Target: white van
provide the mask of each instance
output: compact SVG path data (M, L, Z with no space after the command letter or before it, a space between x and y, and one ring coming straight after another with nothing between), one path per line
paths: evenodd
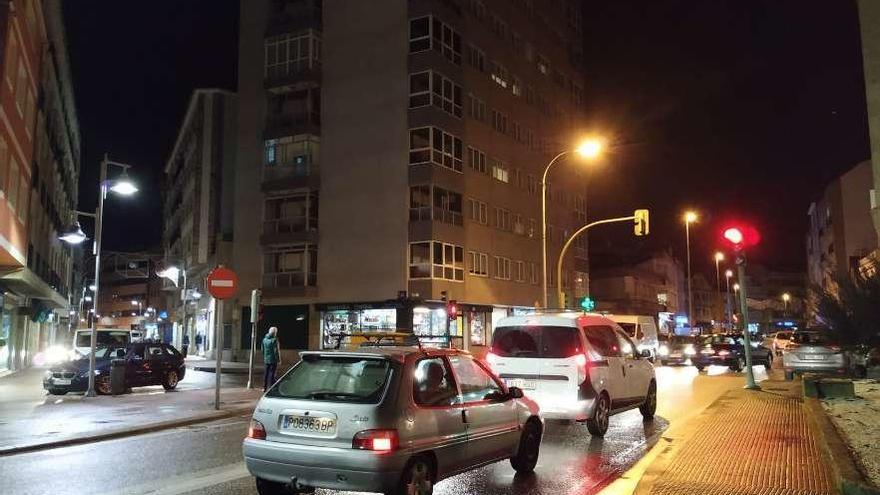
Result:
M485 359L494 372L510 386L518 387L540 406L540 413L544 418L585 421L591 434L602 437L607 429L609 416L638 406L645 418L652 418L656 407L656 384L653 365L647 360L647 353L639 353L634 343L617 324L602 315L571 312L567 313L539 314L502 318L494 328L491 348Z
M131 330L125 329L115 329L99 328L97 331L97 346L117 345L124 346L132 341ZM91 329L76 329L73 341L73 349L76 356L88 356L91 348Z
M659 343L657 326L654 318L650 316L634 315L624 315L608 314L608 318L617 323L630 337L637 344L639 351L650 351L652 363L656 359L660 345Z

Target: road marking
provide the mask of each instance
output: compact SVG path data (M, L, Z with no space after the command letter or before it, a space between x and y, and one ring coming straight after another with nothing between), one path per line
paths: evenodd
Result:
M178 495L251 476L243 462L238 462L196 472L183 474L170 478L166 478L132 486L128 486L121 490L113 493L113 495Z

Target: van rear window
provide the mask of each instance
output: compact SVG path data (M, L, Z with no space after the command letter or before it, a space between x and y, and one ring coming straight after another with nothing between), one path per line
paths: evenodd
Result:
M267 393L269 397L337 402L378 403L385 388L392 368L391 362L385 359L342 356L306 355L301 362L279 380Z
M577 329L570 327L542 326L512 326L495 328L493 336L492 352L501 357L552 358L565 358L581 352Z

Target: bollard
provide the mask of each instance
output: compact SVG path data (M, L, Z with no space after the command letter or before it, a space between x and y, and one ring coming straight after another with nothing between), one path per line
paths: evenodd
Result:
M126 361L123 359L114 359L111 361L110 380L110 386L112 395L119 395L125 393L126 389L125 379L126 369Z

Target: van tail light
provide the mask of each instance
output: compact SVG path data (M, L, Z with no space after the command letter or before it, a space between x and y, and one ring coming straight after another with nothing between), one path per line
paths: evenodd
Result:
M582 383L587 379L588 360L587 356L583 353L579 353L574 356L574 360L577 366L578 372L578 383Z
M352 448L356 449L382 452L386 452L396 450L399 445L399 438L397 430L391 429L376 429L372 430L366 430L359 432L353 437Z
M266 439L266 431L262 423L256 420L252 419L249 426L247 436L248 438L264 440Z

